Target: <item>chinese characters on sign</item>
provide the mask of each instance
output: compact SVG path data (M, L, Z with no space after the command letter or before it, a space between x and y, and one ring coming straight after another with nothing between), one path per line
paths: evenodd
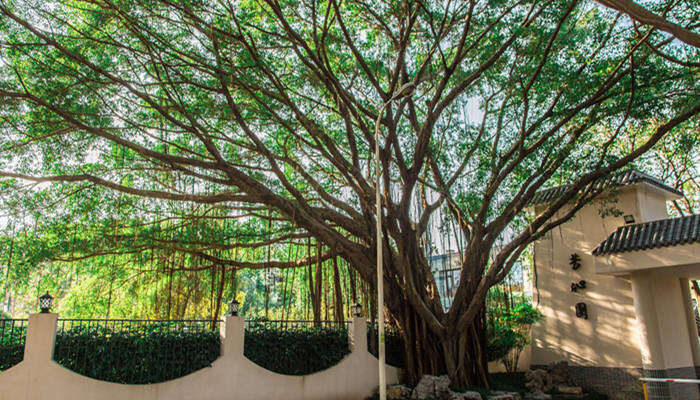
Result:
M587 307L585 303L584 302L580 302L575 305L576 315L579 318L588 319Z
M580 264L581 259L579 255L575 253L572 253L570 257L569 263L574 271L581 267L581 262Z
M587 307L584 302L579 302L575 304L575 309L576 317L586 319L588 319ZM574 253L570 255L569 264L573 270L578 270L581 266L581 258L578 254ZM579 290L586 289L586 280L579 280L581 281L571 283L571 292L578 292Z
M579 282L575 282L571 283L571 291L573 292L577 292L579 288L580 289L585 289L586 287L586 281L584 280L580 280Z

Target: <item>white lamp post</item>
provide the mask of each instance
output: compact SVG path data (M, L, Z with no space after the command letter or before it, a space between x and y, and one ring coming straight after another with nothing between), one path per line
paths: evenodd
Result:
M391 98L383 104L377 117L375 125L375 150L376 182L375 193L376 191L376 227L377 235L376 239L377 249L377 285L378 299L377 303L378 331L378 348L379 370L379 388L380 400L386 400L386 371L385 367L386 363L385 344L385 324L383 311L384 307L383 278L383 248L382 217L381 197L380 193L381 173L379 151L379 131L381 119L385 108L395 100L412 93L415 87L415 83L410 82L403 85L395 91Z

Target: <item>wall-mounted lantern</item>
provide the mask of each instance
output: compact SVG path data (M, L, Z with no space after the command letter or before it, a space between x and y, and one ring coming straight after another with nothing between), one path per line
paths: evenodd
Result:
M234 297L231 301L227 303L229 307L229 308L226 315L229 316L238 316L240 303Z
M575 305L575 307L576 317L586 319L588 319L587 308L586 304L584 302L580 302Z
M39 297L39 308L41 309L41 313L49 313L51 309L53 301L53 298L48 292L43 295Z
M569 263L573 270L578 270L581 266L581 262L580 264L581 259L579 255L576 253L574 253L570 255Z
M361 317L362 315L362 307L359 303L355 303L351 306L351 310L354 317Z

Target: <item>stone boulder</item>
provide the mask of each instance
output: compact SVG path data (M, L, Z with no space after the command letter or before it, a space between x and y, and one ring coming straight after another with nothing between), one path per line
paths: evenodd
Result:
M403 400L408 398L411 394L412 390L408 387L403 385L398 384L396 385L391 385L387 387L387 399L392 400Z
M483 400L481 395L479 392L471 391L467 391L465 392L451 392L450 400Z
M525 400L547 400L552 398L552 396L543 392L542 390L538 389L534 389L524 395Z
M427 375L423 375L411 394L411 399L418 400L432 399L441 400L450 400L451 396L450 385L450 380L447 375L439 376Z
M549 396L544 393L556 389L558 393L577 396L582 396L583 392L582 388L575 386L570 374L568 363L563 362L548 365L547 370L540 369L532 370L525 373L526 382L525 387L529 390L525 398L532 399L540 399L551 398L551 396L547 397L542 396Z
M581 396L583 395L583 391L581 387L575 386L558 385L556 389L557 389L558 393L562 394L571 395L576 395Z
M520 394L515 392L497 391L492 391L487 398L487 400L521 400L521 398Z
M554 363L549 365L547 369L548 369L548 374L550 378L553 385L556 386L562 385L569 386L573 386L574 383L570 375L569 367L567 362L563 361L564 362Z
M529 390L533 392L537 390L544 392L552 390L554 386L551 378L549 374L546 370L540 369L525 371L525 378L526 382L525 387Z

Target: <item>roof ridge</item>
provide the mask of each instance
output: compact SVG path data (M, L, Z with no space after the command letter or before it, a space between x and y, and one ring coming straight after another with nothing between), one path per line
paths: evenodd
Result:
M599 184L605 187L625 186L633 184L641 181L645 181L662 189L680 196L683 194L679 190L668 185L661 180L653 176L632 167L629 167L624 169L615 171L598 179L590 184ZM571 187L572 184L565 184L539 190L535 193L532 199L528 202L528 206L551 202L560 196L563 191Z
M596 256L600 255L639 250L644 250L659 247L666 247L697 242L700 242L700 213L684 216L667 218L620 226L596 247L591 253Z

